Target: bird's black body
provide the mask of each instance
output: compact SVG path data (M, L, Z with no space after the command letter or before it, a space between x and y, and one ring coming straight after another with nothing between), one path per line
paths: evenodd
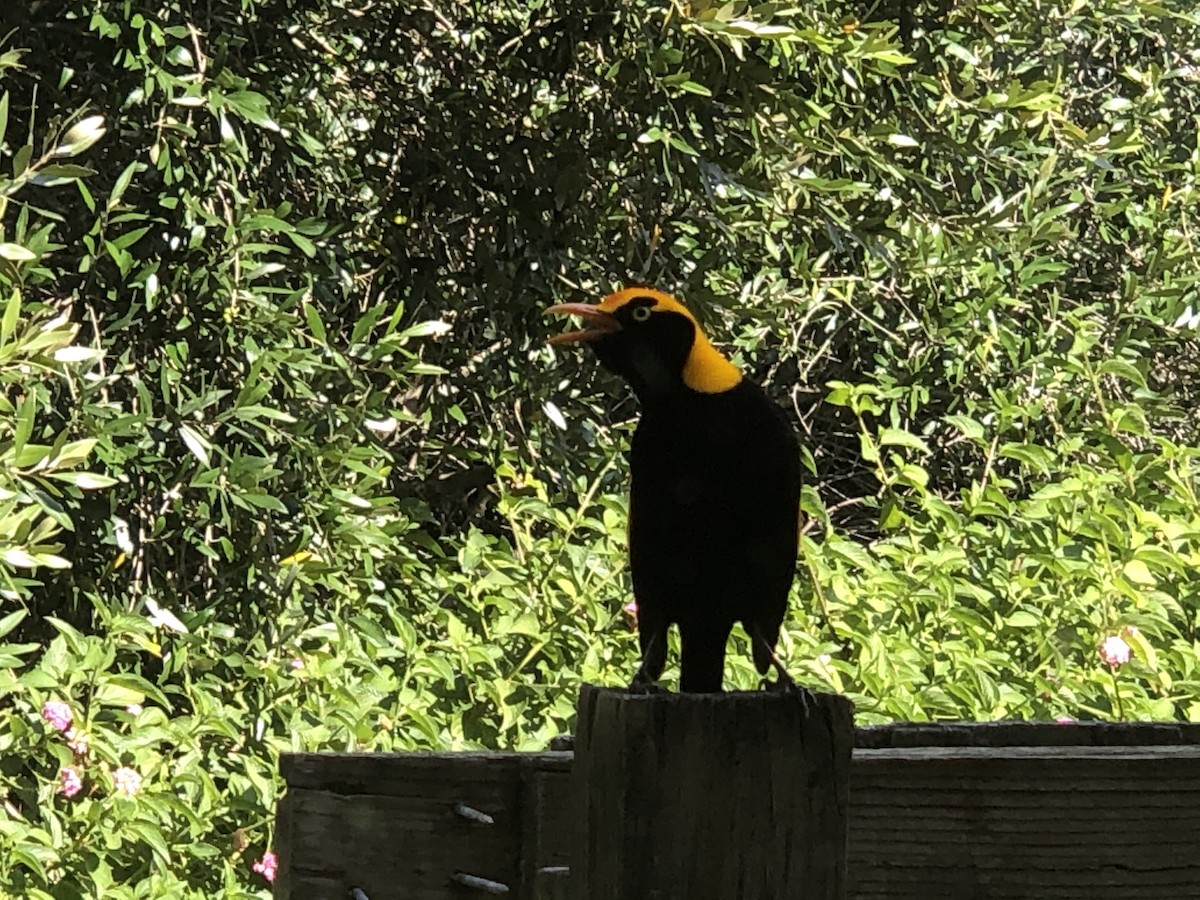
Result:
M681 690L713 693L721 690L726 642L735 621L774 648L784 618L795 567L800 489L799 453L795 435L782 413L757 384L745 379L723 393L703 394L685 388L668 401L646 406L633 440L630 537L631 566L645 674L656 681L664 666L668 625L678 623L681 639ZM755 662L761 674L767 671L770 655L755 645Z
M801 478L797 439L782 410L712 347L689 312L671 297L649 289L626 289L594 307L568 303L553 310L588 317L594 329L559 336L555 342L587 341L603 365L630 383L643 408L631 451L630 557L643 662L636 681L657 681L665 665L668 626L678 624L681 637L681 690L712 693L722 689L725 648L732 626L740 620L751 636L756 668L764 675L771 664L796 566Z

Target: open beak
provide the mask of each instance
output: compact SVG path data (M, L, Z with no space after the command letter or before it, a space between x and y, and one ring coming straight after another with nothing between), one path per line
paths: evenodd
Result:
M586 303L566 303L553 306L545 310L545 314L565 314L578 316L585 320L586 328L553 336L547 342L553 345L576 342L590 342L604 337L622 329L620 323L615 316L601 310L597 307Z

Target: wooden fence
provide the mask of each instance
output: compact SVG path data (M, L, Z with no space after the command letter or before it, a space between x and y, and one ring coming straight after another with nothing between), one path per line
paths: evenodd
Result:
M902 725L857 729L849 777L848 896L854 900L1068 900L1101 896L1129 900L1183 900L1200 897L1200 726L1163 724L998 724ZM461 900L502 894L522 900L584 900L572 892L571 855L585 821L576 808L571 779L573 753L564 752L371 755L290 755L282 761L288 791L280 803L276 842L281 864L275 896L289 900Z

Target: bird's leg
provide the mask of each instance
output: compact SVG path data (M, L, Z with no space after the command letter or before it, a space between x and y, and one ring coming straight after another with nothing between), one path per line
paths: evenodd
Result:
M640 667L638 671L626 689L628 693L645 694L666 693L667 690L652 680L644 672L644 667Z
M628 693L646 694L663 693L667 693L666 689L658 684L646 673L645 666L641 666L626 689Z
M785 691L794 695L799 699L807 711L812 709L815 705L815 697L809 689L797 683L790 675L774 650L762 635L758 627L751 629L751 639L762 647L766 652L772 666L778 674L778 680L774 686L768 686L772 690Z
M650 674L648 663L653 658L652 653L660 637L660 633L654 633L650 637L643 655L642 662L626 690L631 693L653 693L666 692L663 688L657 684L656 678Z

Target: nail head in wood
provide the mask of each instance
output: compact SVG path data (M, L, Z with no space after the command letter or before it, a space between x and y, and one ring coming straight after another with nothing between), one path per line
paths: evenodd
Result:
M500 895L509 893L509 887L505 884L465 873L457 872L452 876L451 880L456 883L487 894Z
M494 825L494 818L489 815L460 802L454 806L454 811L456 815L471 822L484 825Z

